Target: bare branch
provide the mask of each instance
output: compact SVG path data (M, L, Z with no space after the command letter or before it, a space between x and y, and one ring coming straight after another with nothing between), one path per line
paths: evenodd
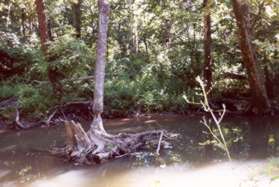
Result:
M160 152L161 143L163 136L164 132L162 131L160 135L159 141L156 152L157 155L160 155L159 151Z
M46 124L49 125L52 119L55 115L57 112L57 110L55 110L48 118L46 121Z
M218 117L215 115L216 111L213 111L213 110L210 106L208 98L208 96L207 96L209 92L206 92L205 85L204 83L199 76L196 79L200 86L202 91L203 100L200 101L200 104L205 112L208 112L213 120L219 132L221 138L220 138L216 135L208 124L204 116L201 122L209 131L210 133L214 138L224 149L229 160L231 160L230 152L229 151L224 135L222 131L221 125L220 125L225 115L226 111L226 107L223 103L222 108L223 108L219 117ZM188 102L189 101L186 96L184 96L184 98L188 104ZM210 92L212 89L211 87Z
M20 114L18 108L16 108L16 117L15 121L18 127L23 128L21 129L25 129L29 127L25 127L25 126L20 120Z

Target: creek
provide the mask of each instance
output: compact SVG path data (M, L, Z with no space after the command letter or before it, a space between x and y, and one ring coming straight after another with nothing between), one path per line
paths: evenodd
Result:
M272 176L279 176L279 170L274 165L279 167L279 162L276 158L279 153L279 117L273 117L226 117L222 125L223 130L234 161L227 161L225 154L220 147L208 133L206 129L200 122L201 116L154 115L135 119L127 119L105 120L105 127L110 133L127 132L139 132L144 130L161 129L180 134L172 143L173 149L162 150L159 158L155 156L156 149L143 151L133 156L125 157L98 165L86 166L79 166L69 162L62 158L56 157L47 152L53 146L64 145L65 134L63 125L46 128L37 128L21 131L0 132L0 187L16 186L33 187L69 187L73 186L86 187L134 187L187 186L192 187L213 186L217 187L226 186L238 187L243 186L248 187L257 186L261 187L270 186L279 186L278 180L272 180Z

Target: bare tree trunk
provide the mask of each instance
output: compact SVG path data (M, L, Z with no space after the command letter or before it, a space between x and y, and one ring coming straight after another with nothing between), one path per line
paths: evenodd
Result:
M95 83L94 96L93 107L94 117L93 121L91 125L91 130L98 130L105 133L103 126L101 115L103 111L104 105L103 107L104 89L105 67L106 62L107 40L108 25L109 19L110 6L109 5L108 0L98 0L99 14L99 26L98 30L97 49L97 55L95 69Z
M212 85L212 67L213 61L211 53L212 42L211 35L211 25L210 6L210 0L204 0L204 47L204 71L203 69L204 79L206 84L206 88L207 92L211 87Z
M8 30L11 23L11 9L12 3L8 1L8 3L9 3L7 7L8 9L6 19L6 29Z
M28 22L27 26L28 30L28 35L32 35L30 34L35 32L34 29L35 31L34 26L35 22L33 17L29 16L28 17Z
M81 6L82 0L77 0L77 2L73 2L72 5L72 12L73 18L72 22L73 20L73 25L75 29L76 33L76 37L79 38L81 37Z
M252 95L252 110L256 113L261 113L267 111L270 107L270 103L268 99L266 90L263 78L263 74L261 70L257 61L251 40L251 30L248 10L248 5L246 0L232 0L233 8L239 30L239 39L240 47L242 54L243 61L248 73L249 82Z
M139 44L138 27L138 19L136 13L135 15L136 8L137 10L137 5L135 1L133 0L129 0L128 2L129 6L130 18L130 31L132 47L131 48L133 53L137 54L139 50Z
M48 19L47 23L48 33L48 37L50 41L53 41L52 28L52 23L50 19Z
M134 21L132 25L132 29L133 37L132 36L133 50L135 54L136 52L136 55L139 51L139 43L138 28L138 23L137 18L134 18Z
M46 43L48 39L47 27L46 16L44 11L45 11L43 0L37 0L35 1L36 7L36 11L38 16L39 30L40 39L41 43L41 47L43 52L46 53L47 49Z
M24 38L26 37L26 35L25 22L26 18L25 9L23 8L21 8L21 32Z
M271 72L272 72L268 66L267 64L264 68L265 80L265 85L267 92L268 97L269 99L273 99L275 95L274 94L274 86L273 88L274 84L273 86L272 76Z
M162 38L163 36L162 40L164 47L168 49L168 47L169 49L171 45L172 33L171 35L172 21L169 19L165 19L163 23L163 33Z

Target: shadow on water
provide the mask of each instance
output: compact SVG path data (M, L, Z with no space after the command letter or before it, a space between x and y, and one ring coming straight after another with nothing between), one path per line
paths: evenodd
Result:
M17 132L11 132L1 133L0 150L0 185L20 186L30 184L37 186L54 186L44 180L54 177L59 186L65 186L79 182L78 185L84 184L88 182L92 183L97 178L96 186L106 186L104 181L109 177L111 180L117 176L130 174L134 171L147 172L154 172L163 167L176 165L175 170L184 170L186 164L189 172L194 167L206 166L226 159L224 153L216 142L208 134L206 129L203 125L199 123L201 117L161 116L154 116L138 119L123 119L107 121L106 126L109 132L115 133L124 131L135 132L151 129L165 129L172 132L181 134L173 143L174 147L170 150L162 150L160 159L156 159L152 154L144 153L137 156L124 158L103 164L88 167L82 166L76 166L64 160L50 155L47 151L52 145L62 145L65 137L63 125L49 128L40 128ZM224 132L233 158L237 160L242 160L263 159L272 156L278 156L279 150L277 141L279 137L279 118L253 118L235 117L233 118L228 118L223 122ZM61 182L65 178L67 185ZM78 178L73 175L78 175L83 176Z

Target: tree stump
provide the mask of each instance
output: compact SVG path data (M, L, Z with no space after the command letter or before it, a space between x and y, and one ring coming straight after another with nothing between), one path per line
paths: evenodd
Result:
M120 133L115 135L106 133L105 131L95 130L90 129L88 132L85 132L81 124L73 121L65 121L66 143L64 147L60 148L56 148L51 151L53 154L67 157L70 160L82 164L100 163L104 161L118 158L130 155L149 145L157 147L156 151L159 155L160 147L167 148L171 148L170 143L165 140L170 139L175 135L162 130L156 130L146 131L138 133Z

